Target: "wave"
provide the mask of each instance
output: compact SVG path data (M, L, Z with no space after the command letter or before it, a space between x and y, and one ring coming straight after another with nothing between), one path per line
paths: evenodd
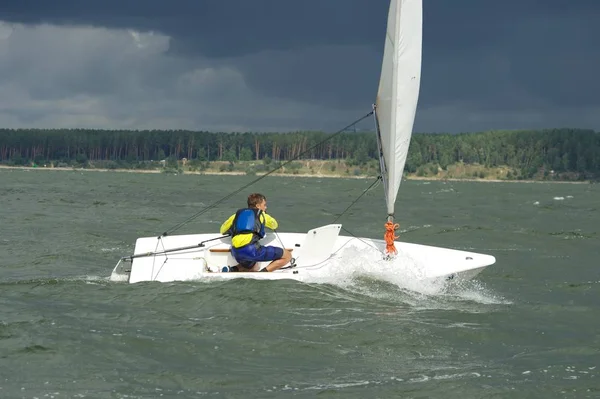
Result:
M456 308L457 304L468 302L476 304L491 305L504 305L512 303L499 295L494 293L482 282L477 280L463 281L449 281L442 279L425 279L422 274L422 270L417 261L400 252L393 261L382 260L379 251L369 253L353 248L348 248L332 267L333 272L329 277L316 278L308 283L330 284L350 292L392 303L400 303L420 308Z

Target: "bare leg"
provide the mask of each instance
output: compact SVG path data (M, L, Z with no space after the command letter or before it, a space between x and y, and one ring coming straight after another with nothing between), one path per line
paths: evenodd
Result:
M284 266L288 263L290 262L292 256L291 252L286 249L285 248L283 254L282 258L273 261L266 267L267 271L272 272L279 269Z

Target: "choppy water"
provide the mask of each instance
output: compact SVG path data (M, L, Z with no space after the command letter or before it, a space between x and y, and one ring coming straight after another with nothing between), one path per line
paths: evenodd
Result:
M600 397L600 318L599 225L600 187L596 185L551 184L404 182L396 205L405 241L491 253L498 261L472 282L459 287L427 286L399 273L366 273L358 253L329 284L253 281L122 284L106 280L119 257L131 253L136 237L159 234L250 181L251 177L186 176L107 173L0 170L0 398L157 398L216 397L239 398L298 397L383 398ZM266 178L251 188L268 196L270 213L279 219L282 231L303 231L333 221L372 181L348 179ZM357 203L340 221L353 233L380 238L384 205L380 186ZM211 232L245 200L246 192L182 228L178 233Z

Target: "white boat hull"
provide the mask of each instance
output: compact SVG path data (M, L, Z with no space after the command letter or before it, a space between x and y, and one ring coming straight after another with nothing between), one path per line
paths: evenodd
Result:
M148 281L162 282L244 278L267 280L289 279L300 281L316 281L333 276L349 264L358 262L367 267L363 269L387 267L404 267L409 264L414 278L425 280L442 278L463 280L472 278L495 261L494 256L458 250L395 241L398 255L390 260L383 260L384 240L339 236L341 225L333 224L311 230L307 233L269 233L262 241L263 245L283 246L292 250L296 265L270 273L252 272L220 272L224 266L232 266L238 264L229 251L231 238L223 238L218 234L181 235L162 237L146 237L137 239L132 260L122 259L116 266L111 275L111 280L133 283ZM170 250L185 247L195 248L170 252ZM263 262L260 267L266 266L269 262ZM212 240L200 246L197 245L208 240Z

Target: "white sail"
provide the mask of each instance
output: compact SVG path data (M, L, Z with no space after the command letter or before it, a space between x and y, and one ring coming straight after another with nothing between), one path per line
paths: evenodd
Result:
M391 0L388 18L383 61L376 104L376 112L387 175L382 176L385 180L387 210L389 215L394 215L394 206L398 190L400 185L412 133L419 93L421 72L422 34L422 0Z

